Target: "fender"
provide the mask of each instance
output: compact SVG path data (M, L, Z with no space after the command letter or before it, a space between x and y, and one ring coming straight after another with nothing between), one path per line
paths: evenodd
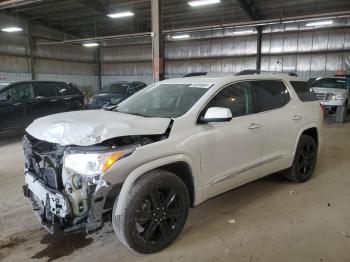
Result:
M132 171L127 177L123 184L123 185L118 197L117 208L114 215L121 215L125 207L126 198L128 193L131 189L137 179L147 172L162 166L176 162L183 162L187 163L192 171L192 175L194 187L196 188L200 181L199 178L199 174L197 169L192 160L189 156L181 154L172 155L168 156L146 163ZM197 198L196 194L196 190L194 190L194 203L196 203Z
M318 153L319 153L321 145L321 138L320 131L317 124L315 123L311 123L306 125L305 125L301 128L300 129L297 135L292 154L295 155L296 150L298 145L298 143L303 132L308 129L312 128L316 128L317 129L318 141Z

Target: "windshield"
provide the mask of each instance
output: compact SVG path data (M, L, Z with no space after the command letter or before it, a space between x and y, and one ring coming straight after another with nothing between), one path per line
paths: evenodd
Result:
M181 116L187 112L203 95L211 85L203 84L155 84L141 91L119 104L115 111L125 113L144 116L147 117L174 118Z
M336 78L320 78L322 79L317 79L311 82L310 81L311 87L326 88L343 89L347 89L346 83L346 79Z
M128 86L127 84L116 83L114 84L109 84L104 86L99 92L99 93L103 93L120 94L125 94L127 90Z

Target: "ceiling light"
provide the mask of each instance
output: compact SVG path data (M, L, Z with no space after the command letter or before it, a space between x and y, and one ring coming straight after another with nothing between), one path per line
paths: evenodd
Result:
M235 31L234 30L233 35L243 35L254 34L255 32L255 31L251 29L252 30L245 30Z
M134 16L134 13L130 11L125 11L121 12L116 12L108 14L107 15L108 17L113 18L120 18Z
M95 42L90 42L92 43L84 43L83 46L86 47L94 47L99 46L99 43Z
M23 29L19 27L15 26L10 27L2 28L1 31L8 32L15 32L22 31Z
M188 39L190 38L190 35L188 34L179 34L177 35L173 35L172 34L171 39L177 40Z
M220 3L222 1L220 0L194 0L196 1L192 1L188 2L189 5L193 7L208 5Z
M323 21L311 22L306 24L306 26L312 27L313 26L318 26L329 25L333 24L333 21L331 20L325 20Z

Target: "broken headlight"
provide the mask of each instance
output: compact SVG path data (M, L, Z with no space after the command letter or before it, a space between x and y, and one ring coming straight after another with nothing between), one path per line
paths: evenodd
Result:
M65 153L64 158L64 168L71 171L84 176L95 176L100 175L106 172L114 163L123 158L133 153L134 147L129 149L111 152L95 153Z

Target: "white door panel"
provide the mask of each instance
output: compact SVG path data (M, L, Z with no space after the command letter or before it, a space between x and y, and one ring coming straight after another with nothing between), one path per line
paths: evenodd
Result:
M256 115L249 115L240 117L234 118L229 122L215 123L210 123L199 126L200 132L201 166L203 177L203 181L205 185L211 185L225 182L236 176L259 176L258 168L252 168L257 166L261 160L261 130Z

